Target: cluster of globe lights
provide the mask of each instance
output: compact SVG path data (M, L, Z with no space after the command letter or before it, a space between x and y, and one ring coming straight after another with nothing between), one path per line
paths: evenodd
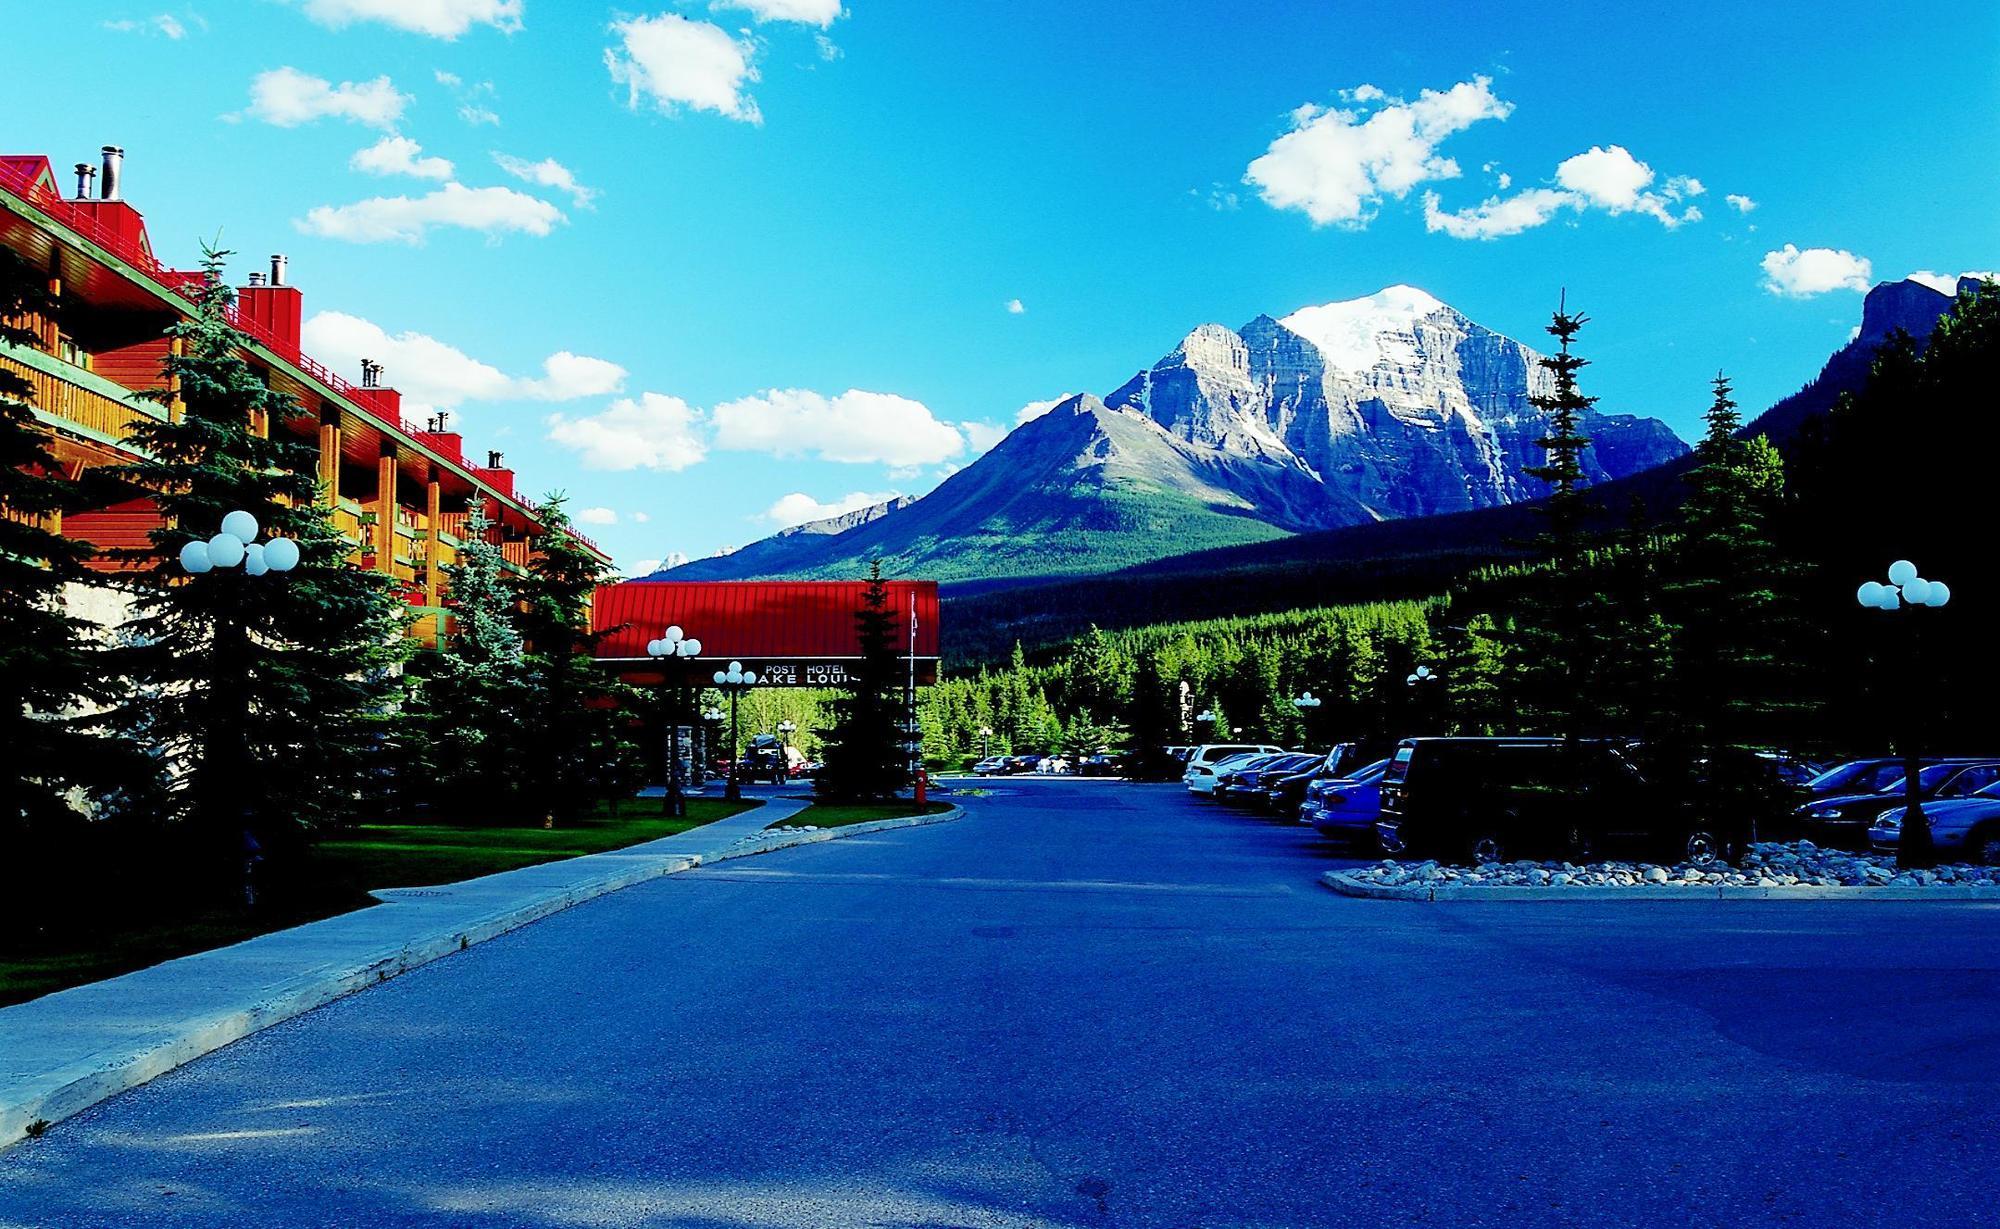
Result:
M734 688L756 686L759 682L758 676L752 671L745 671L740 661L731 661L727 670L714 671L713 680L716 685Z
M1437 677L1428 666L1418 666L1414 672L1407 676L1406 684L1414 686L1420 683L1436 681Z
M254 541L260 526L250 512L239 510L228 513L222 520L220 532L208 540L196 539L185 544L179 554L180 567L189 574L202 574L218 568L227 569L241 565L249 576L289 572L300 562L300 549L296 541L283 537L275 537L261 544Z
M647 642L646 651L650 657L695 657L699 655L702 647L700 640L685 637L682 629L677 624L667 628L663 637Z
M1299 696L1293 699L1292 703L1296 707L1302 709L1315 709L1321 706L1323 702L1319 697L1314 696L1310 690L1303 690Z
M1952 596L1945 582L1924 580L1910 560L1897 560L1888 569L1888 584L1872 581L1861 584L1855 596L1862 607L1892 610L1906 604L1910 606L1944 607Z

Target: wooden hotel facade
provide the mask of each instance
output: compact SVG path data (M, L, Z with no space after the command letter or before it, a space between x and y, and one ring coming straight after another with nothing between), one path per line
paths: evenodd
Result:
M276 388L292 396L298 411L285 421L252 424L259 432L285 431L317 443L323 492L352 545L352 563L391 575L411 609L410 634L434 645L446 628L449 602L444 571L464 543L469 511L482 500L509 568L525 570L543 530L533 505L517 496L514 474L497 452L469 461L456 431L413 429L402 420L400 395L372 364L353 384L301 352L302 296L287 280L284 256L273 256L268 272L252 273L237 290L232 322L249 339L244 356ZM32 384L35 415L51 434L51 452L70 473L132 460L127 427L141 417L164 418L175 410L140 394L170 390L162 375L169 325L192 314L202 274L168 267L155 256L142 217L121 195L122 151L106 146L100 168L77 164L78 194L64 197L47 157L0 155L0 243L42 270L60 307L55 319L32 321L39 340L29 348L0 345L0 366ZM64 516L59 530L105 551L142 546L161 516L146 498ZM93 565L108 572L119 565L103 558Z

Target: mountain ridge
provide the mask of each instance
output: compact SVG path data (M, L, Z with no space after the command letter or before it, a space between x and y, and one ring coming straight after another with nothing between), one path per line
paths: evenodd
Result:
M1075 395L1030 421L922 498L834 531L778 534L723 557L695 561L659 574L676 579L847 576L879 557L887 571L946 580L1100 572L1193 550L1249 544L1293 534L1518 503L1544 489L1524 471L1540 461L1541 416L1531 402L1547 391L1548 377L1535 350L1476 323L1416 287L1391 286L1371 296L1302 308L1281 319L1261 314L1240 329L1204 323L1105 398ZM1599 441L1583 458L1588 477L1603 482L1685 454L1687 446L1657 419L1591 412L1585 427Z

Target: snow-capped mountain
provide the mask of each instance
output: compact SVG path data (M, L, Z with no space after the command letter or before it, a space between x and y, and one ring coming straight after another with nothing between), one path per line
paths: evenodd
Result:
M995 448L924 497L899 508L867 511L853 527L766 539L725 560L704 560L673 571L675 578L851 575L879 556L887 569L949 579L1091 572L1212 546L1262 540L1288 533L1506 504L1542 493L1522 470L1541 461L1542 418L1530 402L1550 381L1535 350L1473 322L1420 289L1396 285L1364 298L1301 308L1280 319L1262 315L1239 329L1205 323L1106 398L1073 397L1019 427ZM1657 420L1592 412L1584 424L1594 443L1583 464L1593 481L1621 476L1676 458L1687 446Z

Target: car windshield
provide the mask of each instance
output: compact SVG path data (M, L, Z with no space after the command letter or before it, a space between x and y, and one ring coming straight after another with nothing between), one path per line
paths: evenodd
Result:
M1940 764L1926 767L1920 770L1918 777L1919 789L1924 792L1934 791L1954 774L1961 770L1962 766ZM1904 792L1907 788L1907 778L1899 774L1895 780L1878 792L1891 794Z
M1368 783L1377 780L1385 773L1390 761L1383 759L1360 768L1343 778L1343 782Z
M1903 773L1899 764L1876 761L1856 761L1834 767L1807 782L1807 788L1820 794L1878 792L1901 780Z

